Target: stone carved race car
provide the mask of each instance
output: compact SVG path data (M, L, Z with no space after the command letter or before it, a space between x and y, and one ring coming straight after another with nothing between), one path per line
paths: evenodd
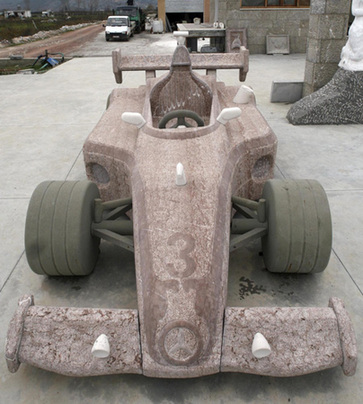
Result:
M25 243L28 262L34 272L51 276L86 275L92 272L98 256L100 238L135 252L138 310L42 307L34 305L32 296L23 296L9 327L6 350L6 358L10 372L16 372L21 362L66 375L83 376L122 373L138 373L153 377L187 378L227 371L275 376L295 376L341 365L346 375L354 375L357 358L355 335L348 315L340 299L332 298L327 308L256 308L226 307L229 251L244 245L245 241L261 237L265 265L272 272L305 273L322 271L327 266L331 248L331 217L326 195L319 183L312 180L272 180L277 143L276 137L256 107L253 94L248 87L229 87L216 80L216 68L240 68L240 81L244 80L248 67L248 51L242 47L239 54L189 55L185 47L179 44L173 56L122 57L120 50L112 53L116 82L122 82L122 71L145 69L147 84L136 89L121 88L113 91L109 98L107 110L84 144L84 156L89 181L73 182L51 181L40 184L32 196L27 215ZM155 69L170 69L166 75L156 78ZM202 76L193 72L197 68L205 68L208 75Z

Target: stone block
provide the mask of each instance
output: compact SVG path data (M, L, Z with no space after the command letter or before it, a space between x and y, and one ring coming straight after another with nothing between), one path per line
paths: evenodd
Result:
M328 83L332 78L337 70L338 67L336 63L320 63L315 65L313 83L312 83L314 87L314 91L315 91L319 89Z
M312 86L312 91L315 91L322 87L329 82L334 75L338 67L336 63L322 64L324 63L313 63L306 60L304 82Z
M309 15L307 19L304 19L300 20L299 28L301 29L305 29L307 32L309 28Z
M321 56L320 49L320 41L316 39L310 39L308 42L306 58L307 61L315 63L319 63L320 61Z
M319 28L318 30L319 25L319 21L321 17L320 15L316 15L312 14L310 15L309 24L309 30L308 34L309 38L313 38L318 39L319 37Z
M340 39L342 40L337 40L331 41L333 40L327 40L321 41L320 60L321 63L334 63L338 64L340 60L340 57L343 46L346 44L346 39Z
M297 81L293 82L285 81L273 81L271 89L270 103L294 103L302 98L303 86L303 81Z
M266 38L266 53L269 54L289 54L290 52L290 48L289 35L267 35Z
M326 38L327 39L341 39L345 37L347 32L347 16L343 15L327 15L325 19L321 19L320 23L320 28L322 32L322 39Z
M313 85L314 69L314 63L307 61L306 60L305 69L304 82L310 85Z
M313 87L312 85L305 82L304 81L303 90L303 97L305 97L309 95L314 92Z
M248 48L247 43L247 29L245 28L235 29L231 29L227 28L226 31L226 52L231 53L239 53L240 51L240 47L243 46L247 48Z
M331 1L326 1L326 13L329 14L345 14L349 15L351 6L351 2L346 0L335 0L333 1L329 0Z
M344 15L311 15L310 19L309 30L309 37L317 39L341 39L345 37L346 33L346 19Z
M324 14L326 9L327 0L311 0L310 11L311 14Z

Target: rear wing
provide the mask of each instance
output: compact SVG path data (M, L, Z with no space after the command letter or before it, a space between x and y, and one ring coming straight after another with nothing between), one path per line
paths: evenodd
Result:
M123 71L145 71L147 79L154 77L157 70L169 70L172 62L172 55L142 55L122 56L120 47L112 52L113 70L115 77L117 83L121 84L123 79L122 74ZM239 81L245 81L249 66L249 51L244 47L240 47L240 53L232 53L190 54L192 69L206 69L208 74L215 74L216 70L221 69L239 69Z

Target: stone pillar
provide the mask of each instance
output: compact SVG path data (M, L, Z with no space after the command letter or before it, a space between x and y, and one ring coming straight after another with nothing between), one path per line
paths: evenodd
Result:
M363 0L352 0L352 13L355 17L353 22L349 30L349 38L341 53L341 58L338 69L331 80L321 88L300 100L291 107L287 115L288 121L295 125L316 124L363 124L363 110L362 106L363 94Z
M163 27L166 32L166 15L165 0L158 0L158 18L162 20L163 22Z
M204 9L203 22L210 22L210 0L204 0Z
M310 94L322 87L330 81L337 70L340 57L341 51L347 40L347 33L351 2L350 0L311 0L309 27L303 95L305 96Z

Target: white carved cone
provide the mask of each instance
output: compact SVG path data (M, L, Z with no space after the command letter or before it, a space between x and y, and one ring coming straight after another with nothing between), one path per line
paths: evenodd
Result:
M181 164L183 163L178 163L176 169L176 185L181 186L186 185L187 181L186 182L186 177L183 165Z
M233 100L234 103L241 104L247 104L251 102L255 105L256 104L254 90L249 87L245 85L243 85L242 84Z
M264 336L260 333L256 333L252 344L252 353L255 357L259 359L262 358L269 356L271 352L271 348L268 342Z
M96 340L94 343L91 351L94 357L99 358L107 358L110 354L110 347L108 339L106 335L105 334L101 334Z

